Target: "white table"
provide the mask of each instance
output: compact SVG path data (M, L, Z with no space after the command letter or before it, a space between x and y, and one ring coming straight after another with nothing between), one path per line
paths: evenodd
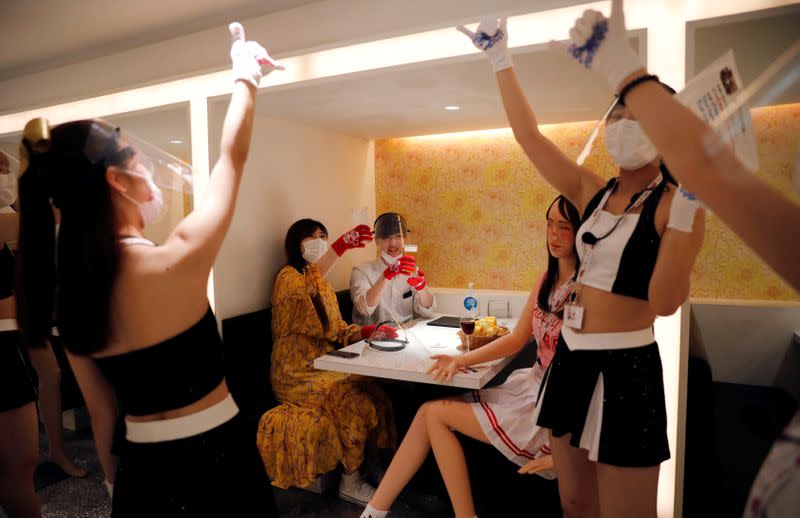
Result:
M350 359L327 355L316 358L313 366L318 369L383 378L473 389L479 389L484 386L513 359L513 356L478 365L471 366L470 371L465 373L457 372L448 383L435 382L432 376L426 372L434 362L430 357L436 354L462 354L457 348L461 343L455 328L432 326L426 325L431 319L411 321L405 325L409 344L403 350L394 352L380 351L368 347L364 340L350 345L342 350L359 353L358 357ZM517 319L501 319L497 323L512 329Z

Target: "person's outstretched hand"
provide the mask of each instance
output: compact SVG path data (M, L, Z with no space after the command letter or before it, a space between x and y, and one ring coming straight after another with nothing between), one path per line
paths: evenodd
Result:
M495 18L488 18L481 21L475 32L471 31L461 24L457 29L469 37L477 48L485 52L491 63L495 73L512 66L511 56L508 45L507 19L504 17L499 19Z
M232 43L230 53L233 66L234 81L243 80L257 88L262 77L277 69L283 70L284 68L271 58L265 49L255 41L246 41L244 30L241 24L233 21L229 26Z

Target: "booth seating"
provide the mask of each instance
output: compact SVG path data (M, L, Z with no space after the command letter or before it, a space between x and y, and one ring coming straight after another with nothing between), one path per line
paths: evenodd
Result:
M254 434L264 413L278 406L270 385L271 325L271 308L224 319L222 325L228 387L241 410L253 427ZM462 436L462 441L468 461L473 492L479 516L498 516L497 512L510 513L526 509L540 517L561 516L557 486L556 481L549 481L537 476L523 476L516 473L518 468L489 445ZM429 399L464 392L460 389L379 380L390 396L397 414L400 436L404 433L419 405L425 400L424 395ZM432 455L410 485L414 490L438 496L446 502L447 496ZM490 385L501 383L513 369L532 366L537 349L533 343L496 377ZM342 315L347 322L351 322L352 304L348 290L343 290L336 293Z

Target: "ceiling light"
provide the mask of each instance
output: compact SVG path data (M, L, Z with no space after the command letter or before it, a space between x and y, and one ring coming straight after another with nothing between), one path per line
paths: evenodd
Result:
M445 106L445 110L453 111L460 110L460 106L454 105L447 105L449 106Z
M182 140L174 139L169 141L171 142L169 143L174 144L183 144L183 142Z

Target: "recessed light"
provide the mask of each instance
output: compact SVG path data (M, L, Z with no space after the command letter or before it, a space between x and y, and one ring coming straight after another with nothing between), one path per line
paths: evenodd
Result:
M183 144L183 141L181 140L174 139L169 141L171 142L169 143L174 144Z
M460 106L454 105L448 105L450 106L445 106L445 110L453 111L460 110Z

